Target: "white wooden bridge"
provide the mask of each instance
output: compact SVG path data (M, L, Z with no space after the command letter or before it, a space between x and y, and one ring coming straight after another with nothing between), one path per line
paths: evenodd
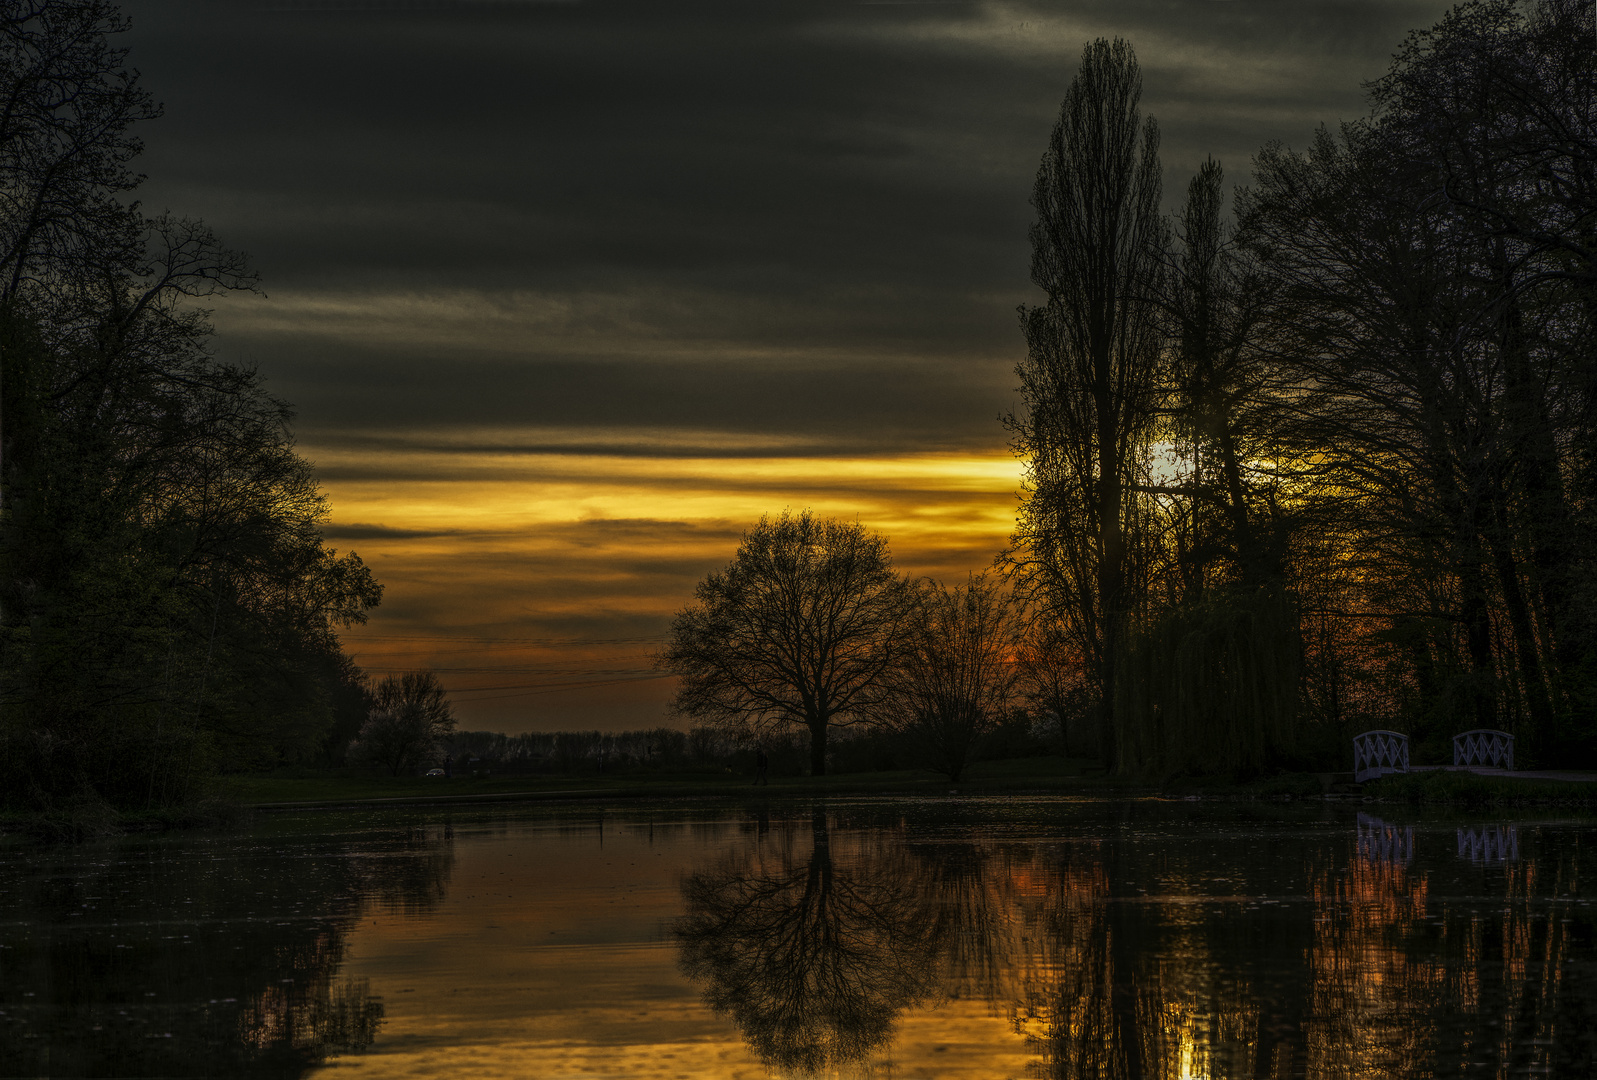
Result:
M1354 737L1354 781L1360 784L1386 775L1433 771L1465 771L1488 776L1499 776L1517 779L1597 782L1597 772L1541 771L1521 771L1514 768L1515 737L1509 733L1492 729L1475 729L1455 735L1453 741L1453 765L1415 765L1410 762L1408 736L1403 733L1377 728Z
M1407 773L1409 769L1409 748L1407 735L1399 732L1378 729L1362 733L1354 738L1354 764L1355 782L1362 783L1368 780L1395 773Z

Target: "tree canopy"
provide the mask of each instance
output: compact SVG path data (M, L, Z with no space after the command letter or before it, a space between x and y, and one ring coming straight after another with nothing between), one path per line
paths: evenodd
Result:
M1059 642L1103 728L1104 753L1128 772L1251 771L1342 753L1348 733L1370 727L1402 727L1439 754L1452 733L1475 726L1515 731L1529 761L1597 761L1597 594L1593 594L1597 380L1592 356L1597 208L1597 56L1589 1L1475 0L1408 38L1370 94L1370 114L1317 134L1304 152L1266 145L1227 214L1222 167L1211 160L1193 180L1184 210L1162 229L1148 217L1157 168L1151 124L1136 143L1136 63L1122 42L1089 44L1038 170L1033 275L1047 302L1022 312L1029 356L1019 367L1025 409L1012 422L1028 483L1007 565L1037 613L1035 640Z
M899 656L889 677L891 690L886 711L888 722L921 751L924 761L956 783L977 753L982 739L1018 705L1022 670L1017 658L1022 628L1019 607L997 581L985 575L972 575L966 583L950 588L929 580L918 585L902 635Z
M856 523L818 518L807 512L763 519L745 535L730 565L707 576L696 588L696 602L676 615L660 665L680 678L674 709L683 716L734 727L756 740L763 731L799 724L810 732L812 774L825 774L827 735L830 727L871 720L887 692L883 676L894 660L898 630L905 618L908 587L892 568L886 539Z
M444 741L454 732L456 722L447 696L436 674L429 670L418 670L385 677L373 687L371 711L350 751L351 758L380 765L396 776L430 764L441 754Z
M361 677L340 651L336 628L363 620L382 592L359 557L327 549L318 530L329 509L309 466L293 449L289 406L266 393L256 372L218 361L210 352L207 314L195 300L255 288L255 275L201 223L167 216L148 218L128 195L140 181L130 166L141 147L133 129L159 114L115 40L128 26L112 5L94 0L41 0L0 6L0 11L0 242L0 750L7 800L37 807L88 797L129 806L183 801L210 769L306 759L323 752L335 705Z

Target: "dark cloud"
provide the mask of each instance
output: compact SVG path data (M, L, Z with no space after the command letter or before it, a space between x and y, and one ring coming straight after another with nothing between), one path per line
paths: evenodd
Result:
M245 303L222 304L222 354L261 366L315 430L410 421L426 410L441 422L544 422L551 412L585 423L825 429L848 438L869 427L894 446L909 431L997 433L1020 340L1011 311L1033 295L1027 277L1030 179L1058 102L1088 36L1119 33L1137 44L1146 75L1146 109L1162 118L1171 202L1204 155L1215 153L1243 180L1249 156L1268 138L1305 142L1314 126L1360 110L1360 81L1378 75L1406 29L1435 19L1441 3L1061 3L957 4L699 3L242 5L132 2L134 58L168 113L147 131L148 202L205 217L255 258L273 295L333 294L380 311L383 297L465 291L504 307L629 295L641 310L608 312L590 303L581 362L559 355L573 328L460 325L448 342L418 349L290 318L269 335L231 327ZM650 370L638 356L667 360L671 371Z
M749 434L790 433L809 436L821 445L798 446L805 454L880 451L948 450L1003 443L997 416L1009 406L1006 371L986 372L977 367L936 380L926 370L885 364L772 369L756 364L569 362L526 363L508 367L463 359L411 366L351 349L318 381L292 370L270 384L296 401L315 389L321 411L301 418L302 437L323 446L321 432L347 427L429 427L453 424L622 427L681 427ZM477 452L571 452L569 445L478 443ZM709 456L768 456L770 449L751 444L744 449L711 447ZM690 442L653 451L668 456L704 456L705 447ZM985 384L976 375L997 375Z
M351 523L342 525L326 525L321 528L321 533L326 540L335 541L382 539L426 539L460 534L460 530L444 529L432 530L397 528L377 524Z
M1446 0L1100 0L909 4L785 0L405 3L130 0L132 58L167 114L145 129L146 206L206 218L230 244L251 252L269 296L221 299L215 314L221 358L261 369L271 390L297 405L299 434L338 507L372 524L328 526L328 538L358 543L389 591L368 632L657 635L706 569L724 562L752 518L787 505L861 506L898 515L911 568L953 577L986 564L1002 536L967 524L1007 516L1014 497L906 477L890 497L852 473L828 476L825 461L936 452L1000 455L1021 341L1014 308L1037 297L1029 279L1029 199L1035 167L1084 43L1097 35L1130 38L1144 67L1144 110L1160 119L1168 207L1209 154L1245 183L1251 156L1269 139L1304 146L1317 126L1361 113L1364 81L1380 75L1406 31L1438 19ZM657 469L636 485L662 522L591 521L579 482L544 490L571 502L567 524L540 517L538 546L516 550L479 498L470 522L430 486L470 480L514 457L530 482L572 453L611 462L594 468L624 476L640 459L725 459L724 499L697 496L698 524L670 500L706 484L702 471ZM596 714L631 724L641 701L657 712L667 690L655 682L590 699ZM813 458L815 476L753 470L743 459ZM354 634L361 655L390 665L427 661ZM545 727L583 713L573 704L523 721ZM508 509L536 489L504 481Z

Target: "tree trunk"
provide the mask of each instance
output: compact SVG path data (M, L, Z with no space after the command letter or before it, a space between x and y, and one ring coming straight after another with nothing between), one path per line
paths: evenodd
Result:
M1506 417L1515 468L1528 508L1526 523L1532 562L1536 569L1533 590L1545 615L1556 687L1558 668L1573 669L1588 646L1579 617L1574 617L1580 603L1578 574L1570 539L1577 533L1560 470L1560 450L1556 441L1556 428L1541 380L1532 366L1521 307L1514 290L1514 282L1500 238L1493 249L1506 300L1501 317L1501 346L1508 383Z
M1115 429L1116 411L1110 400L1109 344L1103 343L1104 356L1099 360L1101 387L1098 395L1099 543L1098 589L1100 613L1102 705L1100 716L1100 751L1107 769L1113 773L1119 760L1114 710L1115 683L1122 625L1121 594L1124 554L1124 542L1121 525L1122 486L1120 480L1120 450Z
M1485 594L1482 569L1478 563L1465 560L1456 569L1462 597L1461 619L1465 626L1473 676L1471 690L1477 728L1497 729L1496 679L1491 646L1490 618Z
M828 725L824 718L810 721L809 727L811 738L811 776L816 777L826 776L826 760Z
M1544 752L1555 737L1553 712L1541 666L1538 645L1520 582L1518 568L1513 553L1500 541L1494 538L1492 545L1494 564L1500 581L1514 642L1516 655L1534 731L1532 757Z

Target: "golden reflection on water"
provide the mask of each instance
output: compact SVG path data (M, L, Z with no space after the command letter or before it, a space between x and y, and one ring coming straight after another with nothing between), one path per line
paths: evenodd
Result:
M1592 923L1578 895L1578 830L1566 830L1521 854L1522 826L1514 844L1454 841L1453 834L1364 819L1272 844L1245 828L1181 839L1137 837L1134 830L1068 839L998 838L977 827L925 834L910 820L873 820L820 807L784 818L461 832L447 895L423 917L397 912L369 919L350 934L340 984L381 993L382 1028L368 1052L335 1059L341 1071L375 1076L860 1077L1030 1077L1072 1080L1587 1076L1592 1025Z

